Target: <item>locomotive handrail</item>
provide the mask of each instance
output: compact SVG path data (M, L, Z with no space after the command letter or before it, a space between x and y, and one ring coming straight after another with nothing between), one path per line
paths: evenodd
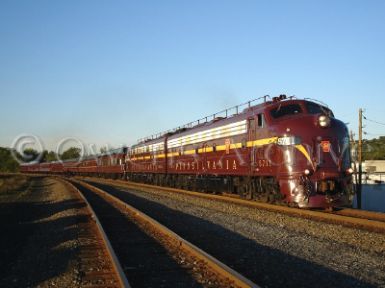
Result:
M162 132L157 133L147 137L141 138L138 140L138 144L144 143L161 137L167 134L174 134L179 132L184 129L188 129L194 127L198 125L202 125L211 122L209 121L214 121L218 118L221 117L224 119L228 118L231 115L230 117L240 114L240 108L246 106L245 108L251 108L252 106L251 104L259 100L263 99L263 103L267 103L267 98L271 98L268 94L263 96L238 105L228 108L210 115L188 123L173 129ZM229 114L229 113L235 109L235 113ZM220 116L224 114L224 117Z

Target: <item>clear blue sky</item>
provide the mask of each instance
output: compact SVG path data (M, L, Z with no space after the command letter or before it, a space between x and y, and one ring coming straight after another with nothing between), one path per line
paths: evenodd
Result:
M28 1L0 0L0 146L10 146L14 138L21 133L30 133L40 136L51 150L61 138L70 136L79 138L86 143L118 145L134 143L137 138L174 127L226 108L266 94L273 96L284 93L302 98L309 97L321 100L334 110L337 117L350 123L349 127L356 132L358 108L365 108L367 117L385 123L385 0L346 0L234 1L217 0L171 1L48 1ZM366 121L368 138L385 135L385 126Z

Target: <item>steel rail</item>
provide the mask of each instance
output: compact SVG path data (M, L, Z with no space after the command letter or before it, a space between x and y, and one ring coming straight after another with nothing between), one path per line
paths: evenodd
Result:
M179 243L179 248L185 251L189 254L204 262L214 271L223 277L228 279L238 287L244 288L249 287L258 288L259 286L237 272L191 243L181 237L177 234L147 215L132 206L113 196L107 192L88 183L78 180L74 180L74 181L92 191L102 194L114 202L124 207L128 210L134 213L135 217L141 221L148 224L162 234Z
M146 191L151 192L155 191L171 193L178 193L186 195L224 202L269 211L320 222L337 225L341 225L346 227L359 229L372 232L385 233L385 222L381 219L385 219L385 214L351 209L346 212L341 211L333 213L322 211L302 209L289 207L257 202L229 196L208 194L184 190L173 188L119 180L110 180L94 178L89 178L91 181L113 185L141 191Z
M334 211L330 213L334 214L351 217L359 218L364 219L377 221L381 222L385 222L385 213L377 212L348 208L342 208L344 209Z
M63 182L79 194L82 199L86 204L89 211L90 211L91 217L95 222L99 232L102 238L106 248L112 264L119 281L122 288L131 288L131 287L118 259L114 250L101 224L97 216L89 202L85 197L82 192L78 189L70 182L61 178L62 177L57 177L58 180Z

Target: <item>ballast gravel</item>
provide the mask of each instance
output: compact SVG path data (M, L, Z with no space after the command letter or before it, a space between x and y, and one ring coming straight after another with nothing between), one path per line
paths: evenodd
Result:
M138 191L94 182L96 186L109 192L154 218L178 234L220 260L262 287L385 287L385 235L358 230L337 225L322 223L258 209L178 193L153 191L149 192Z

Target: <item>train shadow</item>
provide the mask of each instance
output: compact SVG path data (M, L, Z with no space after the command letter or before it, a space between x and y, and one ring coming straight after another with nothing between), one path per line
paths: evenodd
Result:
M254 282L263 287L344 287L377 287L361 280L301 258L288 254L284 252L258 243L212 222L170 208L166 206L129 193L124 189L94 182L87 181L119 198L125 202L146 213L181 236L215 257ZM209 240L206 235L210 235ZM224 249L228 252L223 253Z
M70 209L79 209L85 205L77 200L67 200L53 203L49 202L32 201L10 202L0 203L0 230L3 234L0 238L0 279L1 287L35 287L42 283L60 275L67 271L69 263L73 261L77 261L78 248L75 244L78 238L79 229L77 224L87 221L87 217L82 215L74 216L69 216L66 213L58 214ZM70 279L68 285L72 284L73 279Z

